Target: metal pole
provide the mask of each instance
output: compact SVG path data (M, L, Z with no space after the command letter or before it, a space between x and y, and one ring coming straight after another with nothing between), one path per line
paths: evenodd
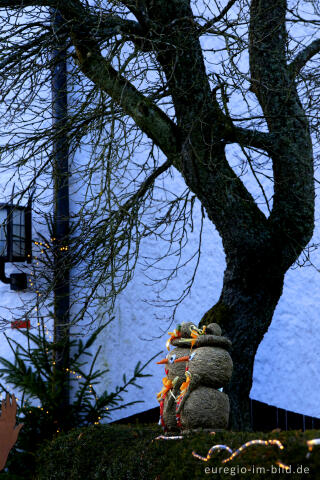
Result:
M63 31L63 19L57 10L51 10L52 22L56 40L53 53L52 92L53 116L53 124L55 132L54 147L54 162L53 169L54 191L54 265L54 341L59 343L55 357L56 369L66 372L69 366L69 350L68 346L69 334L70 284L70 268L68 260L69 252L69 182L68 159L68 141L66 133L66 125L68 112L67 87L66 44L66 37ZM65 406L69 406L69 386L67 381L61 396L61 414Z

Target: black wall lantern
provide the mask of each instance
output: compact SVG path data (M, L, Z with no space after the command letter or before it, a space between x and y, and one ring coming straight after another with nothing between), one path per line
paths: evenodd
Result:
M5 262L26 262L31 263L32 257L32 243L31 220L32 215L31 210L31 196L27 205L23 207L19 205L7 204L0 203L0 281L10 285L11 290L19 291L27 288L27 275L24 273L15 273L11 274L9 279L5 274Z

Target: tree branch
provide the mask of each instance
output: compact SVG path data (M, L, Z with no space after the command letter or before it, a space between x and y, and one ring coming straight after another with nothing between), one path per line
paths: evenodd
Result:
M72 36L73 36L80 67L83 73L98 87L104 91L117 103L122 107L125 112L134 120L137 125L164 153L167 157L173 159L175 163L180 150L178 139L178 128L170 118L155 104L140 92L125 78L119 74L101 54L97 48L86 48L89 43L88 38L85 38L86 46L80 41L78 36L73 31Z
M52 0L0 0L0 9L4 8L9 9L25 8L31 6L43 6L48 7L57 8L57 3L59 3L58 1Z
M286 44L287 34L285 25L287 4L287 0L252 0L250 14L249 43L250 69L253 80L252 89L256 94L265 116L269 129L274 141L270 155L273 164L274 186L273 207L269 218L269 222L273 230L274 240L277 245L281 245L281 260L284 271L296 260L302 249L308 242L312 236L314 225L314 184L312 144L308 122L301 104L294 81L286 61Z
M74 1L62 6L60 1L48 0L24 0L20 1L0 0L0 9L4 8L9 9L25 8L31 6L40 7L42 6L50 8L59 9L60 12L69 10L68 18L72 18L72 11L74 15L76 9L76 18L82 17L82 22L86 24L86 28L91 30L92 37L104 41L120 34L124 36L126 40L132 41L140 50L147 51L151 49L147 36L147 30L144 22L144 27L139 23L133 20L129 20L115 15L104 14L98 16L87 8L79 1Z
M312 43L299 52L289 65L289 69L295 77L300 71L313 56L320 52L320 39L315 39Z
M213 26L216 23L221 20L236 2L238 0L229 0L227 4L222 10L219 15L218 15L207 22L202 26L201 25L200 32L202 33Z
M102 17L96 17L92 16L93 24L89 26L97 30L95 36L97 35L102 38L105 37L107 38L115 35L124 34L129 36L138 37L144 37L144 32L139 23L133 20L129 20L116 16L102 15Z
M29 57L34 54L35 51L39 51L41 48L41 41L46 39L48 37L48 33L39 36L26 43L21 46L16 47L15 51L12 55L8 55L0 64L0 70L11 68L15 65L19 63L22 59L26 59L26 57Z
M96 41L91 32L90 26L93 22L89 11L78 1L74 0L64 5L62 1L57 2L60 6L59 10L67 22L70 29L70 35L75 48L81 71L98 87L104 91L133 119L136 124L163 152L177 166L177 159L180 154L180 145L178 139L178 128L170 118L154 103L135 88L124 76L120 75L102 55Z
M103 15L101 19L101 17L92 18L94 22L91 26L94 38L104 41L115 36L122 35L125 41L130 41L140 50L145 52L153 50L155 39L148 37L149 29L145 22L139 23L135 21L126 19L116 16Z
M155 104L140 92L124 77L120 75L102 55L92 30L93 26L97 27L97 18L80 0L56 0L0 0L0 8L24 8L30 6L45 6L57 9L65 20L75 47L80 68L85 75L96 85L108 94L135 122L140 129L163 151L165 155L176 163L180 152L180 146L178 140L178 128L170 118ZM134 22L127 21L114 17L104 19L104 25L121 29L123 26L130 27L131 31L136 31L139 25Z
M285 26L286 0L277 0L274 2L267 0L252 0L250 12L249 41L249 59L251 75L254 80L251 87L252 91L256 94L267 117L271 115L275 118L279 111L278 96L276 92L280 92L283 87L287 87L286 68L286 39L287 35Z
M245 128L239 127L234 127L229 137L228 135L227 143L237 143L244 147L254 147L269 152L272 148L273 141L271 133L266 132L261 132L257 130L253 130Z
M118 16L106 15L98 16L93 13L78 0L69 0L66 2L59 0L0 0L0 9L4 8L9 9L25 8L30 6L39 7L43 6L56 9L61 12L68 12L68 17L71 21L72 17L71 14L73 13L77 22L82 16L82 22L86 24L87 28L94 28L102 35L104 34L108 36L123 33L130 35L142 35L142 29L137 21L124 19Z
M103 219L98 222L95 227L101 224L105 224L109 223L112 217L118 216L117 225L120 225L126 215L129 215L129 212L134 206L139 199L142 199L147 192L149 188L153 185L155 181L158 177L172 166L172 161L168 160L161 165L152 172L143 182L137 191L121 206L115 211L111 212L108 218Z

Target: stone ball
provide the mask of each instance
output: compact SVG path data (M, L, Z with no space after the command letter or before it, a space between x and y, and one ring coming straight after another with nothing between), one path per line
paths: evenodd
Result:
M222 332L221 328L220 327L217 323L212 323L208 325L207 324L206 330L206 334L214 335L219 336L221 336Z
M206 429L226 429L228 426L230 407L228 396L224 393L211 388L202 386L191 392L184 405L180 418L181 420L182 430L193 430L201 428Z
M217 347L200 347L194 350L190 358L188 367L191 377L195 374L200 378L200 384L206 386L216 388L220 388L226 385L231 380L233 365L232 360L228 352L224 349Z
M190 338L191 336L191 326L197 326L192 322L184 322L181 324L181 328L180 330L182 339L183 338Z
M165 366L165 367L168 371L167 377L171 380L172 380L177 376L183 380L184 382L185 378L185 372L186 364L187 363L183 362L174 363L174 360L184 356L189 355L191 349L187 348L175 348L170 352L169 352L167 356L168 362Z
M178 426L177 427L176 414L176 405L175 401L171 402L169 407L168 403L170 392L168 392L164 400L163 419L164 422L168 431L171 432L179 431L180 430Z

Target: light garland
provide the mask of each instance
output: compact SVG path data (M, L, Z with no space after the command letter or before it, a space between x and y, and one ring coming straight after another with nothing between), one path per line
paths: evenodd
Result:
M225 445L216 445L212 447L209 450L206 457L203 457L193 451L192 454L194 457L199 459L203 461L207 461L210 460L211 457L215 451L227 450L228 452L232 454L233 452L231 448Z
M320 445L320 438L316 438L317 439L308 440L307 443L307 445L310 453L312 451L314 446L316 445Z
M223 444L219 444L212 446L208 452L206 458L200 455L193 451L192 453L193 457L205 462L209 461L215 452L224 450L232 454L227 458L221 461L221 463L226 463L232 460L237 456L242 453L245 449L253 445L265 445L263 446L275 445L281 450L285 449L280 441L275 439L267 440L262 440L258 439L256 440L251 440L240 446L237 450L233 451L229 446ZM182 435L176 436L171 436L161 435L157 437L156 436L155 440L180 440L186 438ZM320 438L316 439L310 440L307 443L309 450L307 457L310 456L310 453L315 445L320 445ZM279 459L275 462L278 467L283 469L289 471L291 467L283 463ZM215 435L215 432L210 432L210 434Z
M308 450L309 450L306 456L306 458L309 458L313 450L314 446L320 445L320 438L315 438L317 439L308 440L307 442Z
M179 440L184 438L185 437L181 435L179 436L169 436L161 435L157 437L156 436L155 440Z
M45 253L44 252L44 248L49 250L53 247L47 243L42 242L34 241L34 245L41 248L41 254ZM77 379L82 379L83 377L75 371L74 371L67 368L63 370L69 374L73 375ZM51 333L45 322L43 323L44 331L45 334L51 341L53 337ZM94 391L91 383L87 387L90 394L95 397L96 400L99 400ZM67 251L69 246L62 246L58 248L61 251ZM34 286L36 281L29 278L30 286ZM53 244L57 239L53 237L49 239ZM41 296L39 289L34 292L39 296ZM54 366L57 364L54 360L50 363ZM38 327L42 324L38 321L37 325ZM94 422L94 424L100 424L99 420L98 422ZM37 307L35 307L35 311L39 311ZM35 256L35 259L38 260L38 256ZM39 262L37 260L36 265L39 265ZM34 276L34 271L30 274ZM107 411L110 408L105 407ZM98 420L102 419L100 417ZM37 407L40 408L40 405Z
M255 445L265 445L263 446L276 445L281 450L285 448L279 440L251 440L240 446L237 450L233 451L231 448L226 445L216 445L212 447L208 452L207 456L203 457L199 455L193 451L192 454L194 457L199 459L203 461L208 461L212 455L215 451L226 450L231 453L230 457L225 459L220 463L226 463L232 460L250 446ZM286 469L286 466L282 467Z
M276 440L265 440L267 441L261 440L251 440L253 441L249 441L242 445L239 449L235 450L229 458L223 460L222 463L226 463L230 461L238 455L244 450L250 446L255 445L262 445L266 446L271 445L276 445L281 450L285 449L284 448L280 441Z
M45 250L46 249L51 251L54 247L54 243L57 239L53 237L49 240L51 241L52 245L47 244L49 243L43 242L35 241L32 243L40 249L40 254L44 254ZM61 251L66 251L70 250L68 245L63 245L58 248L60 252ZM29 279L29 286L32 287L36 286L35 284L35 280L30 278ZM37 266L39 265L38 256L34 256L35 261L36 259L35 265ZM42 295L40 291L39 290L35 290L36 295L39 297ZM34 276L34 272L31 272L31 276Z
M231 454L229 457L221 461L221 463L226 463L232 460L250 446L255 445L265 445L263 446L276 445L281 451L285 448L280 441L275 439L267 440L251 440L240 446L237 450L233 451L229 446L223 444L219 444L212 446L208 452L206 457L202 457L202 456L193 451L192 453L193 457L205 462L209 461L215 452L218 451L225 450ZM320 438L310 440L306 441L309 451L306 457L309 458L310 454L313 450L313 446L320 446ZM180 440L186 438L182 435L176 436L172 436L160 435L151 441L158 440ZM275 463L278 467L286 471L291 471L291 466L287 465L283 463L278 459ZM217 433L213 431L209 434L214 435Z
M78 375L76 371L73 371L68 368L67 367L64 371L75 376L77 379L81 379L84 378L80 375ZM94 395L96 400L98 400L98 398L99 397L95 396L95 393L93 389L93 385L91 384L89 384L88 389L90 394ZM44 409L41 405L37 405L36 408L41 409L39 410L44 411ZM96 425L100 424L100 421L97 421L92 424ZM2 391L0 394L0 400L2 400L3 396ZM52 365L56 365L56 362L54 361L53 360ZM109 410L109 407L105 407L105 410ZM30 414L33 412L30 410L27 412ZM49 414L49 411L45 411L46 414ZM98 420L101 420L101 418L99 415ZM16 401L18 401L18 398L16 398ZM57 433L59 433L59 430L57 430ZM23 405L20 406L23 407Z
M51 249L50 244L42 242L34 241L34 245L41 248L40 253L43 254L44 252L44 248ZM83 377L75 371L71 370L67 368L63 369L66 373L74 375L78 379L82 379ZM49 337L50 340L52 340L52 335L47 325L43 321L44 334ZM87 387L90 394L95 397L96 402L98 399L91 383ZM34 287L37 288L35 281L37 280L29 278L30 287ZM62 246L58 248L61 251L68 251L70 247L66 246ZM42 295L38 289L34 290L38 297ZM96 425L100 424L101 417L97 417L99 421L92 423ZM37 260L36 265L39 265L38 256L34 256L35 260ZM43 411L45 409L39 405L35 407ZM52 243L56 241L56 238L52 237L50 240ZM50 363L54 366L57 364L54 360ZM40 327L42 324L38 321L36 326ZM38 307L35 307L33 311L38 312ZM35 277L35 273L31 271L31 276ZM0 400L2 400L2 393L0 393ZM105 410L109 411L109 407L105 407ZM44 413L49 414L49 410ZM57 433L61 432L58 428ZM47 348L46 350L47 354L49 351ZM30 415L32 412L30 409L29 411ZM16 398L17 402L19 400ZM20 406L23 407L23 405Z
M285 470L290 470L291 467L282 463L281 461L276 461L276 465Z

